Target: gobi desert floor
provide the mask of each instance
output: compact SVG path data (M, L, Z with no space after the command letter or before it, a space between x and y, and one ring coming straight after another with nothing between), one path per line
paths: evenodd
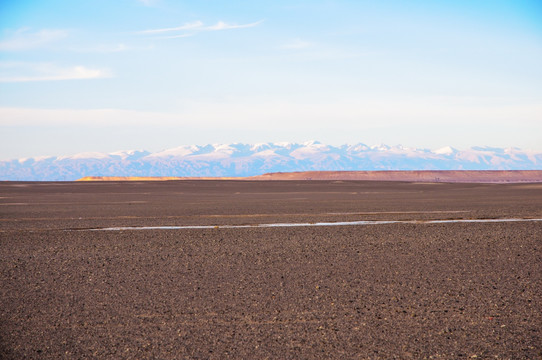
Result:
M0 358L29 359L89 358L236 359L340 358L531 359L542 358L542 221L542 188L542 184L429 184L341 181L173 181L169 182L39 183L0 183ZM433 222L433 220L456 220L484 219L482 222Z

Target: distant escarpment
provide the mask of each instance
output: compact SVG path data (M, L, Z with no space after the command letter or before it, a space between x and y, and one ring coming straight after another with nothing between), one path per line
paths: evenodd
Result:
M509 183L532 182L542 182L542 170L523 171L505 170L485 170L481 171L471 170L461 170L433 171L429 170L427 171L318 171L283 173L274 173L253 177L256 180L344 180L387 181L422 182L429 182L434 183L438 182L489 183Z
M520 171L509 170L499 171L471 171L452 170L448 171L317 171L297 172L283 173L285 172L271 173L249 177L84 177L77 181L158 181L181 180L241 180L264 181L281 181L308 180L321 181L325 180L348 181L360 180L365 181L393 181L439 183L437 182L462 183L542 183L542 170Z

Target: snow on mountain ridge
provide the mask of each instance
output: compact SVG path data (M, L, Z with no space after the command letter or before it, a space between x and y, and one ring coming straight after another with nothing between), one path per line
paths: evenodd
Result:
M249 144L242 143L198 145L185 145L152 153L141 150L116 151L111 153L91 152L81 153L69 156L28 158L8 161L0 161L0 180L73 180L86 176L250 176L270 172L282 172L320 170L336 171L343 170L542 170L542 152L526 151L516 148L473 147L466 150L458 150L448 146L434 150L385 145L369 146L362 143L351 145L332 146L315 141L309 141L302 143L290 143L286 142Z
M185 145L165 150L147 155L147 157L151 158L164 157L173 157L186 156L195 152L199 150L199 147L195 145Z
M446 146L446 147L441 148L433 151L433 153L441 155L449 155L453 154L457 152L457 150L450 146Z
M105 159L110 157L110 154L101 152L84 152L73 155L57 157L56 159L59 160L72 160L91 159Z

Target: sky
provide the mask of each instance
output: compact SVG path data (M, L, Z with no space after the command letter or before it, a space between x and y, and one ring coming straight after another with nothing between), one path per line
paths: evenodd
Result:
M90 151L109 152L134 149L157 151L182 145L220 143L302 142L314 139L331 145L364 143L368 145L384 144L433 149L449 146L464 150L472 146L517 147L522 149L542 151L542 4L541 0L442 0L381 1L267 0L258 1L170 0L0 0L0 160L37 156L66 155Z

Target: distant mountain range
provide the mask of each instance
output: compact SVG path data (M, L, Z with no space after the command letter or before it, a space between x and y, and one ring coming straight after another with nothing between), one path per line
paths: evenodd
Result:
M0 180L43 181L74 180L87 176L171 176L194 177L223 177L252 176L272 172L370 170L542 170L542 152L525 151L515 148L474 147L467 150L459 150L449 147L433 150L382 145L378 146L368 146L364 144L333 146L314 141L302 143L218 144L201 146L193 145L183 146L153 153L146 151L122 151L111 153L82 153L71 156L29 158L7 161L0 161Z

